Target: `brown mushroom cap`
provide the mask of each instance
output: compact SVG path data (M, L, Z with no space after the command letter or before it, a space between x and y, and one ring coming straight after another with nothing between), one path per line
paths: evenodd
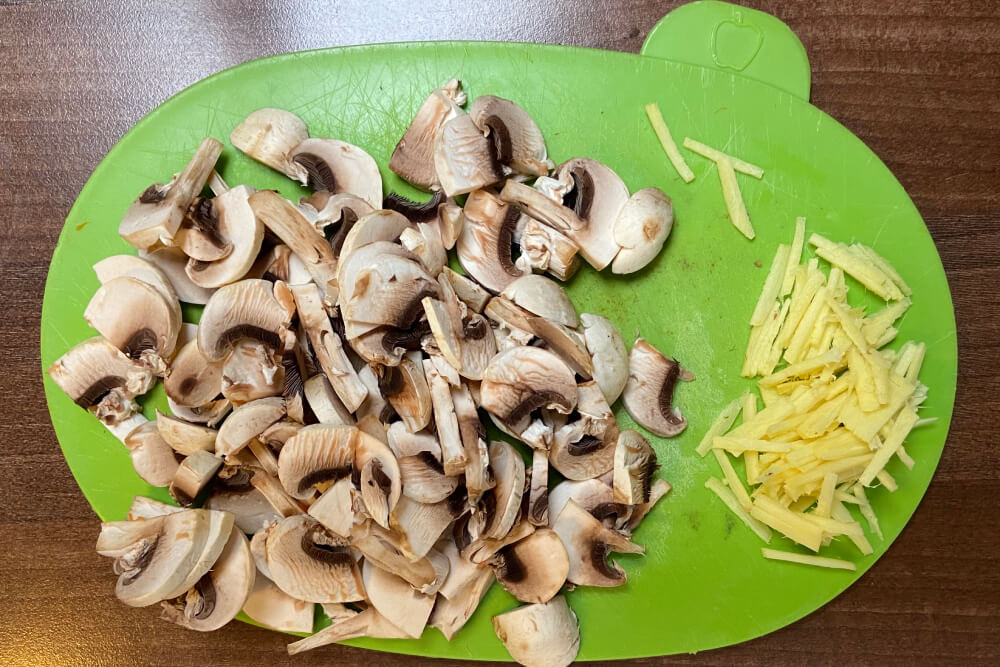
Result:
M543 603L552 599L566 581L569 571L569 558L560 538L554 531L547 528L540 528L526 538L499 551L491 564L501 586L521 602L536 603Z
M678 380L683 379L684 371L677 361L668 358L645 340L639 337L634 344L629 357L629 376L623 394L623 403L630 416L640 425L657 435L668 437L676 436L685 429L687 423L677 407L672 407L673 394Z

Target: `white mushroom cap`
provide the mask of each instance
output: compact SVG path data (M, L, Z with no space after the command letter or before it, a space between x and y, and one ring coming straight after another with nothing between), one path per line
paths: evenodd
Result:
M225 420L219 430L216 442L216 453L227 459L241 450L254 438L280 419L286 415L284 400L280 397L268 397L251 401L240 406Z
M138 476L151 485L159 487L165 487L169 485L176 474L179 464L175 456L174 451L159 434L156 422L147 422L125 437L124 443L129 450L133 466Z
M289 159L302 170L294 178L304 185L307 185L315 190L325 190L333 194L346 193L358 196L374 208L380 208L382 204L382 180L376 162L367 152L355 145L336 139L311 138L303 141L294 148L289 155Z
M492 563L495 574L502 587L521 602L544 603L553 598L566 581L569 571L569 560L566 550L557 534L548 528L540 528L526 538L499 551Z
M102 285L91 299L84 313L86 321L129 357L139 360L160 372L165 361L173 355L181 322L176 317L177 303L168 302L159 289L136 278L123 276L111 280Z
M570 499L555 521L552 527L562 541L569 556L570 566L568 581L577 585L608 587L620 586L626 582L626 573L615 563L606 561L609 551L624 553L642 553L645 548L632 542L626 537L604 526L603 523Z
M527 274L515 280L505 287L501 295L512 301L519 306L529 312L558 324L573 328L577 327L579 321L575 308L566 293L560 285L547 277L536 274Z
M469 114L472 120L493 144L498 161L515 172L529 176L542 176L547 174L553 164L548 160L543 136L536 123L524 109L512 101L491 95L484 95L476 98L469 110Z
M573 181L574 187L563 199L563 204L571 208L585 224L582 228L572 230L569 234L579 246L584 259L598 270L604 269L614 258L619 251L619 245L615 242L614 226L619 213L629 198L628 190L621 178L606 165L588 158L575 158L560 165L557 170L557 178Z
M630 416L640 425L657 435L668 437L676 436L685 429L687 422L676 407L672 407L673 394L677 381L684 378L683 370L677 361L669 359L644 339L638 338L634 344L629 357L629 377L623 393L623 403Z
M157 249L151 252L140 251L140 257L160 270L167 278L170 284L180 301L187 303L202 305L206 304L214 292L214 289L200 287L192 282L186 272L186 266L189 258L178 248L170 246Z
M202 353L196 339L190 341L180 348L171 363L164 381L164 388L169 398L182 407L200 407L212 401L222 392L222 364L210 362Z
M253 112L232 131L230 138L232 145L255 160L287 175L291 178L296 178L301 172L301 168L291 163L289 155L294 148L309 137L306 124L294 114L285 110L273 108L263 108Z
M212 200L212 210L217 222L218 235L233 249L227 255L214 261L204 262L193 259L186 264L186 273L194 284L207 288L216 288L239 280L245 276L254 263L260 251L264 235L264 226L257 218L249 204L249 198L255 191L248 186L242 185L230 190Z
M306 515L296 515L282 520L268 528L266 542L267 565L273 580L284 592L295 598L317 603L340 602L350 602L364 599L365 595L361 576L347 540L331 533L314 519Z
M275 350L283 349L282 341L285 332L290 325L291 313L275 297L274 288L270 282L257 279L248 279L228 285L217 290L203 311L198 330L198 343L202 353L208 361L222 361L229 355L235 343L245 337L259 340Z
M614 240L621 248L612 263L612 272L618 274L626 274L635 272L649 264L659 253L671 231L674 217L673 207L670 198L658 188L650 187L638 191L631 196L619 213L614 225Z
M131 277L146 283L157 289L169 305L175 322L181 323L182 315L177 293L168 278L160 268L145 259L132 255L114 255L97 262L93 267L98 279L102 285L118 277ZM181 345L179 332L177 346Z
M566 365L553 353L533 347L523 346L511 348L495 356L486 369L480 389L482 407L519 433L526 428L530 420L530 413L537 408L549 408L568 415L577 404L577 389L574 375Z
M520 267L516 266L511 254L515 228L519 213L495 195L483 190L477 190L469 195L464 208L464 223L456 245L458 258L464 270L490 291L499 292L525 273Z
M461 90L461 82L456 79L452 79L431 93L422 104L405 133L394 149L389 164L390 169L404 179L419 188L429 190L439 182L434 164L434 152L435 140L443 124L462 111L458 107L465 103L466 95Z
M253 620L265 626L282 632L307 633L312 632L314 620L314 604L293 598L285 593L263 574L258 574L255 578L254 586L244 605L242 611Z
M621 394L628 379L628 355L623 338L615 325L608 319L600 315L583 313L580 317L587 349L592 357L594 373L593 377L601 389L608 404L613 404Z
M576 617L566 602L565 598L560 595L543 604L525 605L506 613L493 617L494 631L514 660L527 667L565 667L575 660L579 650L580 636Z

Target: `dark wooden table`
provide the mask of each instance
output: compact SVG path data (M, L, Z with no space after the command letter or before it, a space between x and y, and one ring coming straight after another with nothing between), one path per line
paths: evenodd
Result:
M637 51L649 28L678 3L647 1L460 0L449 2L302 1L68 2L1 0L0 5L0 332L4 347L0 393L0 665L73 665L418 664L422 660L335 646L290 660L285 654L285 636L236 623L210 636L189 632L156 619L156 609L132 610L115 601L109 564L92 551L98 523L66 467L50 425L39 376L38 337L41 301L47 265L63 220L90 172L129 127L168 96L215 71L261 56L302 49L367 42L456 38L538 41ZM889 554L845 594L799 623L756 641L718 651L638 662L742 664L1000 663L1000 455L995 422L1000 398L1000 291L1000 4L995 0L805 0L798 2L757 1L749 3L783 18L802 38L814 69L812 101L850 128L883 159L905 187L926 219L947 270L957 313L960 351L958 396L948 446L925 500Z

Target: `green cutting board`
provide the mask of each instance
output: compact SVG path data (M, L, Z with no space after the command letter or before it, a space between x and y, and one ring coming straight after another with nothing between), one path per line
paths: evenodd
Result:
M648 269L622 278L584 268L566 286L579 310L609 315L629 340L638 333L694 371L697 381L680 386L677 397L691 426L676 440L653 439L665 477L675 487L635 534L646 555L616 557L628 574L628 584L616 589L579 589L567 595L581 625L581 659L594 660L699 651L751 639L791 623L823 605L861 576L900 533L927 488L945 442L954 399L956 370L955 323L947 282L933 243L915 207L882 162L849 131L808 103L808 64L797 38L773 17L719 3L695 3L670 14L652 33L641 55L532 44L443 42L374 45L288 54L251 62L215 75L179 93L141 120L99 164L67 218L51 262L40 330L43 369L74 344L92 335L81 314L99 284L90 266L107 255L134 251L115 234L119 219L138 192L180 170L205 135L227 142L220 167L226 181L276 189L291 199L304 193L282 176L246 158L227 144L230 130L251 111L264 106L287 108L306 120L313 136L341 138L366 148L380 164L387 189L418 194L385 168L392 150L427 93L451 77L461 78L471 98L487 92L516 100L538 121L556 163L577 155L595 158L617 170L632 191L653 185L664 189L675 201L676 225L663 253ZM922 379L932 390L922 414L939 420L914 432L906 446L918 463L911 472L894 461L888 468L901 487L895 494L877 488L871 495L885 538L869 535L876 553L860 558L850 545L837 542L827 552L858 562L858 572L828 571L761 559L759 540L734 519L702 485L717 465L692 450L720 408L752 384L738 376L749 329L746 324L777 245L790 240L795 216L807 216L809 230L843 242L861 241L886 256L914 289L914 304L901 323L898 343L912 338L929 344ZM51 418L63 452L83 492L101 519L121 519L135 493L166 499L165 491L148 487L133 472L126 449L44 377ZM729 223L715 169L709 162L686 152L697 179L685 185L669 165L643 113L647 102L657 102L677 139L690 136L764 167L764 180L738 177L758 238L748 242ZM517 603L495 586L464 630L450 644L433 628L419 640L359 640L350 643L382 650L450 658L508 660L489 620ZM878 304L852 282L853 299L874 309ZM165 405L161 391L146 401L146 410ZM795 548L781 538L771 546ZM107 594L114 594L109 565ZM623 426L632 423L620 409Z

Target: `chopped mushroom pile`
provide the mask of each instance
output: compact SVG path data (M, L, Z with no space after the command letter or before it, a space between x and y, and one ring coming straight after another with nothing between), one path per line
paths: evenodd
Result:
M101 283L84 316L100 335L80 343L55 362L48 372L79 406L89 410L124 443L142 480L168 489L179 508L137 496L126 521L103 524L97 552L115 559L118 598L132 606L161 605L163 618L198 631L218 628L242 611L261 624L285 631L312 632L314 604L320 604L333 624L289 646L290 654L351 637L418 638L429 624L451 639L466 623L494 580L526 606L494 618L495 631L515 659L527 665L566 665L576 657L580 631L561 589L623 586L627 575L608 554L643 552L630 535L670 485L655 477L656 452L640 432L619 429L612 407L620 397L633 420L659 436L676 436L687 424L672 400L677 381L694 379L681 365L639 338L629 354L618 329L602 315L578 312L558 282L574 274L582 258L598 270L636 272L657 256L673 224L671 199L654 187L630 194L612 168L585 157L553 165L538 127L523 108L504 98L481 96L465 111L466 96L454 79L430 94L391 156L390 169L432 197L422 204L384 191L377 164L363 149L340 140L310 137L305 122L285 110L261 108L242 121L229 138L236 148L315 191L296 205L274 192L227 185L213 168L224 146L207 137L179 176L144 190L125 214L118 231L140 254L107 258L94 267ZM136 401L162 378L170 411L148 422ZM205 305L198 326L182 323L180 302ZM490 423L510 439L487 438ZM453 247L463 272L448 267Z

